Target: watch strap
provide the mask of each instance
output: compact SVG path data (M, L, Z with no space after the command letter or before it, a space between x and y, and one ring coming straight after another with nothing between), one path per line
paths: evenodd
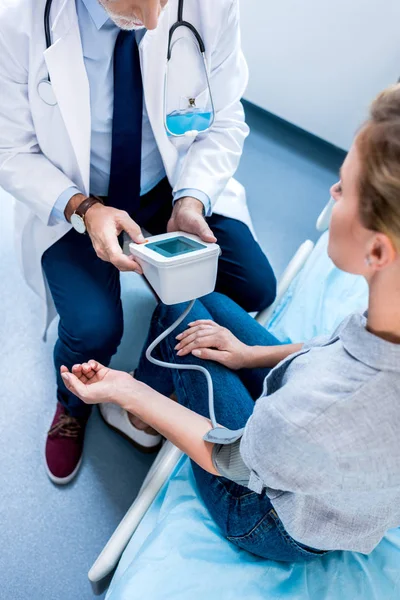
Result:
M104 205L104 201L99 197L94 195L91 195L85 199L77 208L74 212L83 219L84 219L85 216L87 212L94 204L99 203L103 205Z

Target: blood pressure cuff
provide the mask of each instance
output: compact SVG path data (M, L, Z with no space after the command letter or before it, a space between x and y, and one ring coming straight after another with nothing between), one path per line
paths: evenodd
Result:
M250 476L250 469L245 464L240 453L240 448L241 438L231 444L214 444L212 455L212 460L214 467L220 475L236 483L245 487L248 487Z

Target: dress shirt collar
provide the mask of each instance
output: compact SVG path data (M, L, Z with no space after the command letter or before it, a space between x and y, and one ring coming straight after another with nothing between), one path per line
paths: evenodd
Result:
M90 15L97 29L100 30L105 24L109 19L108 13L100 3L99 0L77 0L82 1Z

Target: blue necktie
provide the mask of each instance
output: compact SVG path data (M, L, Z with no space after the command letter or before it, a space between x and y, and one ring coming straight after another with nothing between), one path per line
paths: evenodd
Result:
M112 144L108 201L109 206L120 209L132 214L139 210L140 200L140 186L141 164L143 91L139 55L139 51L134 32L121 30L117 38L114 53L114 100L112 134Z

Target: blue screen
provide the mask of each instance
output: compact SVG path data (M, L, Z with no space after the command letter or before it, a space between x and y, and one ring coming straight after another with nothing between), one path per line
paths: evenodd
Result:
M168 258L174 257L196 251L196 250L205 249L206 246L188 238L182 236L173 238L158 242L154 242L147 245L148 248L161 255Z

